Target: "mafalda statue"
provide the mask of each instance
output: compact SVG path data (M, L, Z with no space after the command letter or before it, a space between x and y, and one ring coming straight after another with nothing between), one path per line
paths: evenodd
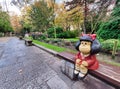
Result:
M95 54L97 54L100 50L101 46L99 42L96 38L96 34L82 34L82 36L81 36L79 41L78 41L76 45L76 49L79 51L75 58L75 68L74 72L75 78L82 79L84 79L86 75L87 75L89 70L96 70L99 66L99 64L96 58Z

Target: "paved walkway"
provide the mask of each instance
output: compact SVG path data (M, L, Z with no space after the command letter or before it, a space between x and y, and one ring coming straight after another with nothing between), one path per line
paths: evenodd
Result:
M62 74L60 70L61 60L58 58L38 48L34 46L26 46L24 45L24 41L18 39L18 38L13 37L9 39L8 38L7 41L0 41L0 89L114 89L114 88L105 83L101 82L101 81L89 75L88 75L84 81L73 81L71 80L63 74ZM4 37L3 40L6 40Z

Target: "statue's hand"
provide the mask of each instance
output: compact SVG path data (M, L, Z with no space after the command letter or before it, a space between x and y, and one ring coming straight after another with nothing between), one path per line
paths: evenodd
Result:
M76 62L77 64L81 62L81 60L80 59L76 59Z
M88 70L85 66L81 65L80 64L80 69L81 73L86 74Z
M86 61L82 61L82 65L84 66L88 66L88 63Z

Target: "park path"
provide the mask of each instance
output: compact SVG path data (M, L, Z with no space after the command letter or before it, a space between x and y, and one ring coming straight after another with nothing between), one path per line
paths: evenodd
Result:
M0 38L0 89L114 89L114 88L103 82L89 75L88 75L84 81L73 81L68 78L68 77L61 73L60 69L61 61L60 59L38 48L34 46L25 46L23 40L19 40L19 39L15 37L10 37L12 38Z

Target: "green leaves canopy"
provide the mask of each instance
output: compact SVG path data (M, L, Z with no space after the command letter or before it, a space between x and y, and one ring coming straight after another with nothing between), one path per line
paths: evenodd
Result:
M120 0L117 0L116 6L113 10L111 17L108 21L103 23L100 27L99 31L97 32L99 36L103 39L120 39L120 7L119 3L120 5Z
M0 32L9 32L13 31L10 23L10 19L8 14L6 12L0 11Z
M31 21L35 30L44 32L49 26L49 22L51 21L51 17L53 13L52 14L52 9L47 6L47 3L42 0L43 1L39 1L35 2L32 6L31 4L32 9L29 14L31 18Z

